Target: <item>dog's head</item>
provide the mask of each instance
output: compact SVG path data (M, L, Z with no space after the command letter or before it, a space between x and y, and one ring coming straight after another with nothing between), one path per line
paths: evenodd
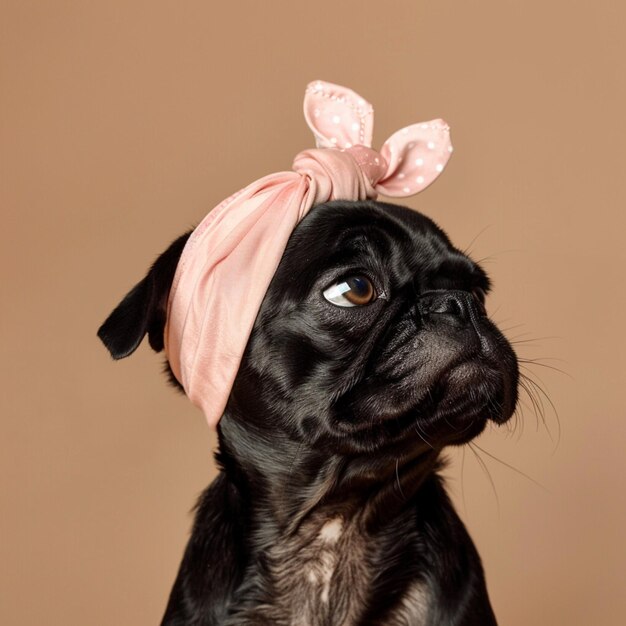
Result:
M314 447L326 447L341 453L375 452L403 445L442 447L468 441L482 431L489 419L500 424L511 417L517 401L518 366L510 344L486 315L484 301L490 283L483 269L453 246L445 234L431 220L412 210L378 202L333 202L315 207L294 230L256 319L226 410L243 416L257 430L280 433ZM185 239L184 235L160 256L144 280L131 291L98 331L115 359L132 353L147 332L154 350L162 350L167 296Z

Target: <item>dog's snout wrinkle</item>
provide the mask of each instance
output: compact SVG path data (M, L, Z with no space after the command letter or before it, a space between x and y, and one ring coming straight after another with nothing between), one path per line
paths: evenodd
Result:
M464 323L474 320L479 314L475 303L475 299L469 292L458 290L432 290L422 294L417 303L418 310L422 316L429 315L442 315L449 316L451 320L457 320Z

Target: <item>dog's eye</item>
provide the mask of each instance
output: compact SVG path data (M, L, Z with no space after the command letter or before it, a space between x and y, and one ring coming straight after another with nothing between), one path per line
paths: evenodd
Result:
M338 306L345 307L363 306L371 302L376 299L377 295L372 282L366 277L362 275L354 275L332 285L323 292L325 299Z

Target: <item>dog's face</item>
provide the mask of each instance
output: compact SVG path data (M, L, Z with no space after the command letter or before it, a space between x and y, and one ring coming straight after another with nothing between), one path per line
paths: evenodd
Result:
M517 401L518 370L516 357L509 343L486 315L484 299L489 289L488 277L478 265L452 246L445 234L430 220L415 211L393 205L371 202L352 203L336 202L316 207L294 230L258 315L231 397L231 403L263 428L283 430L313 446L329 446L346 453L381 451L398 443L437 447L465 442L480 433L489 419L500 424L511 417Z
M517 401L518 364L511 346L485 314L484 299L489 289L488 277L480 267L456 248L432 221L411 209L375 202L335 202L315 207L295 229L266 295L247 346L226 410L244 415L256 429L284 433L311 446L346 453L398 451L400 446L438 448L467 441L482 431L488 419L500 424L511 417ZM153 349L161 350L167 296L186 237L179 238L157 261L146 278L133 289L100 329L99 335L117 359L132 353L147 332Z

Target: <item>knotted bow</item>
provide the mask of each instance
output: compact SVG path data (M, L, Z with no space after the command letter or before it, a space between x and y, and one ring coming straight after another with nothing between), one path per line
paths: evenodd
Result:
M246 345L262 301L294 228L313 206L332 200L356 200L375 199L379 193L397 197L413 195L428 186L444 168L452 151L447 124L441 120L413 124L394 133L378 152L372 149L373 107L350 89L317 80L306 88L304 103L305 119L315 135L317 148L301 152L295 158L292 171L268 175L242 189L210 211L190 236L180 258L169 297L165 341L165 349L172 370L193 403L202 409L210 425L215 426L223 413Z

